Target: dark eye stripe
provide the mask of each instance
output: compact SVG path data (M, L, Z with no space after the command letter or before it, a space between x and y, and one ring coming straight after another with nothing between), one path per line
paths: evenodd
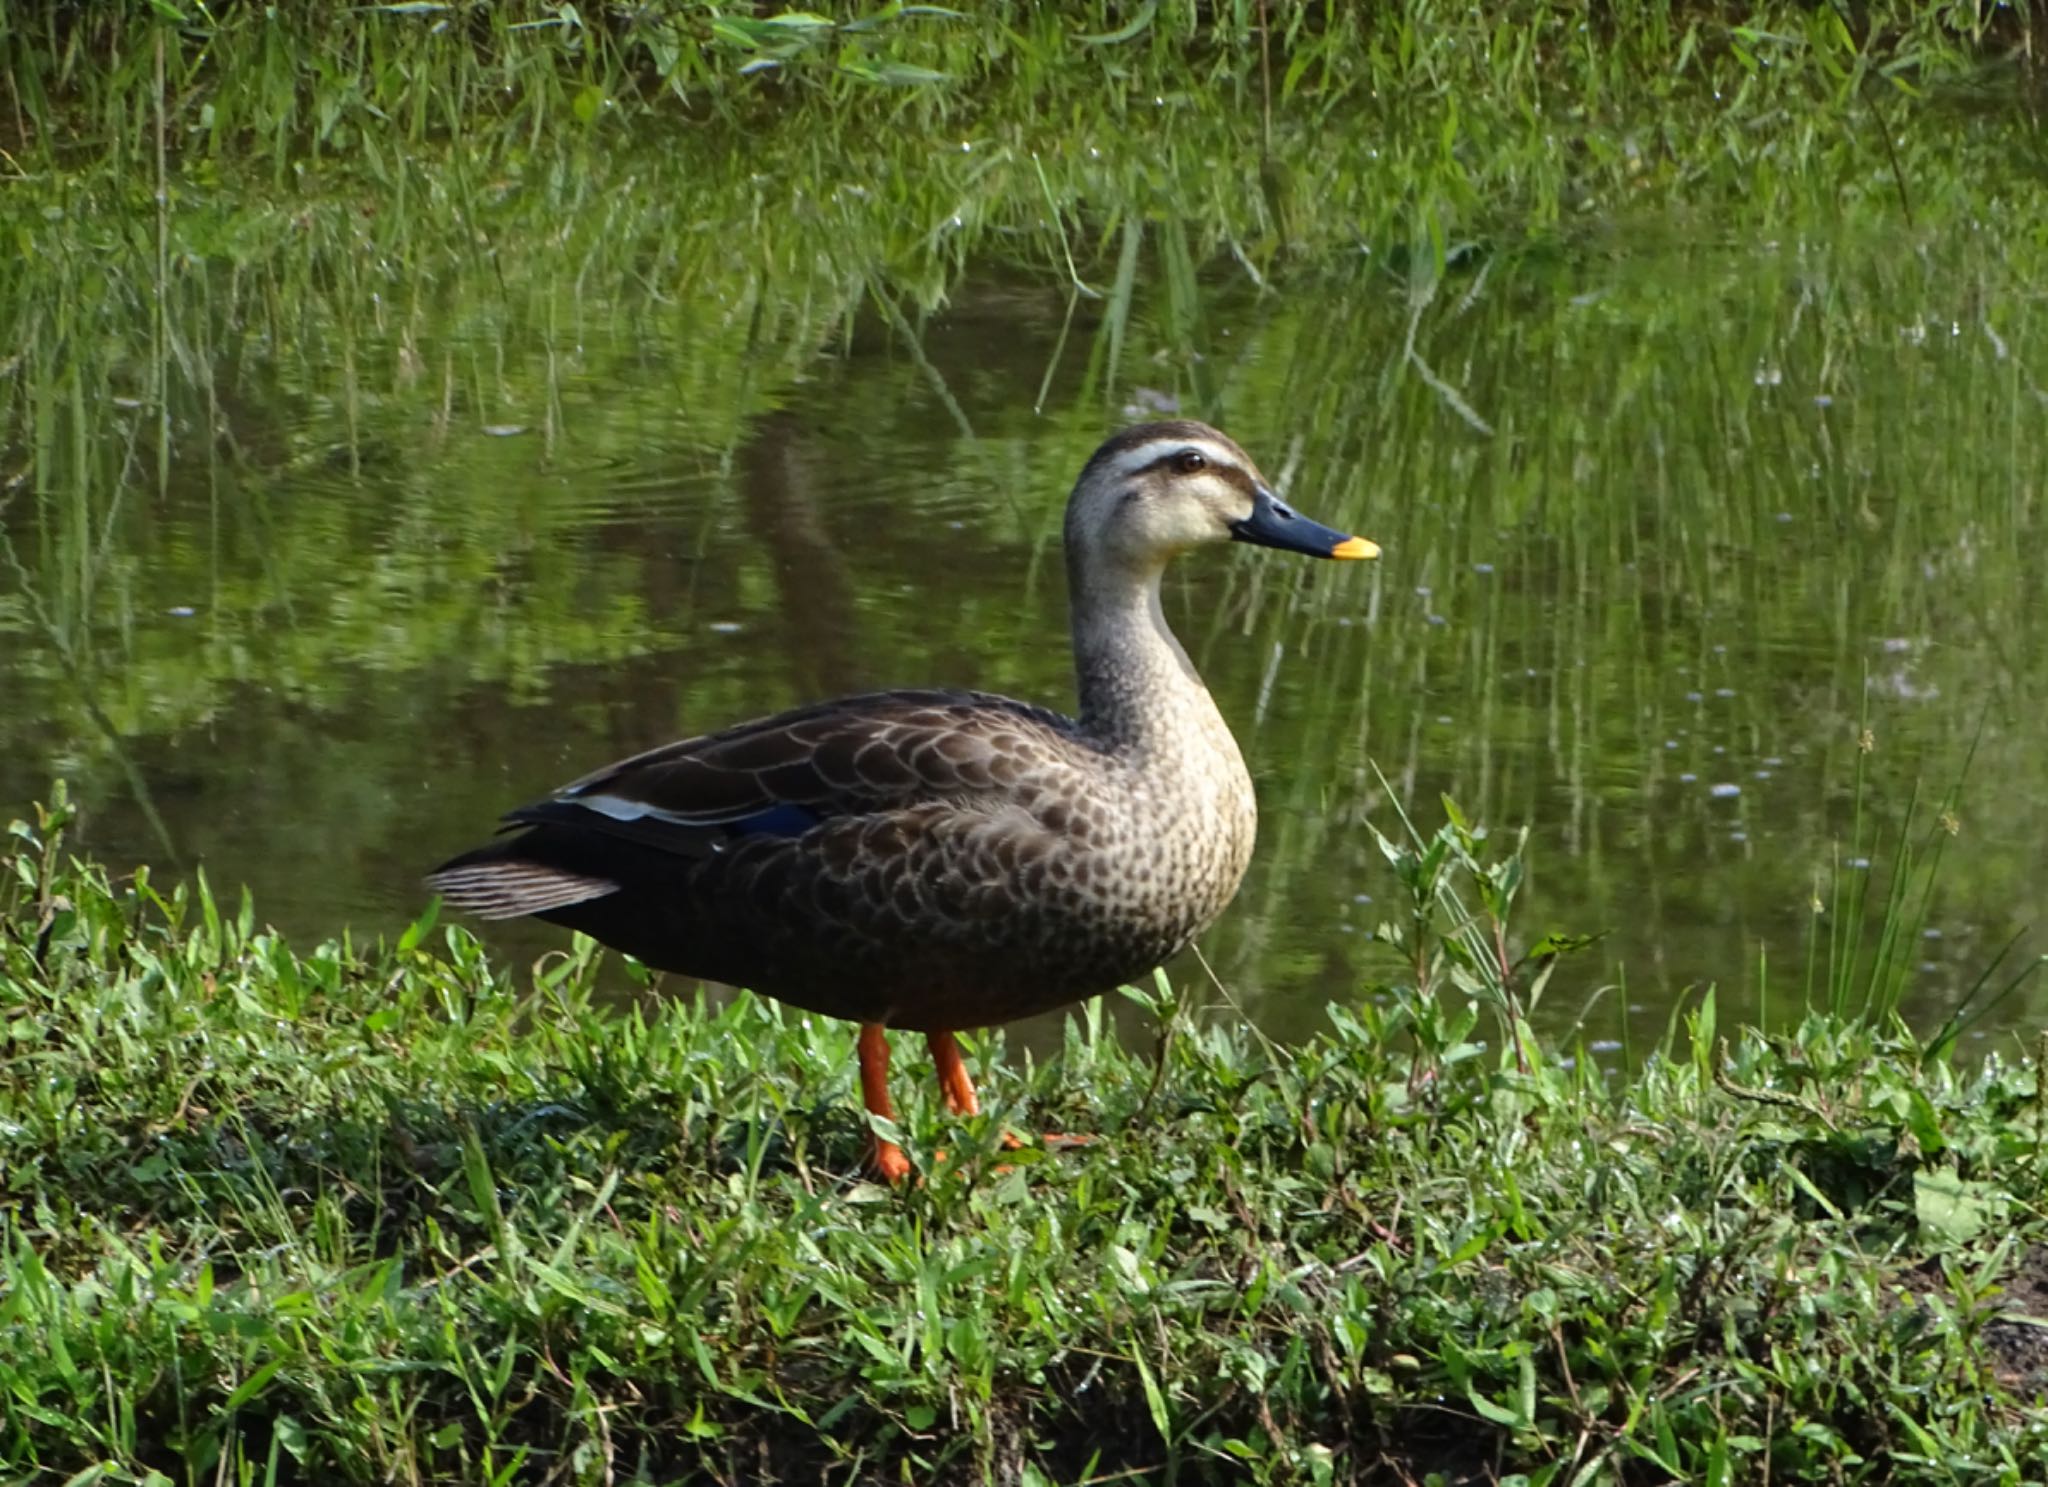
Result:
M1208 463L1200 473L1217 478L1236 488L1249 498L1257 496L1258 484L1254 477L1238 465L1225 463L1204 453ZM1149 474L1162 468L1170 468L1184 450L1144 467L1140 474Z

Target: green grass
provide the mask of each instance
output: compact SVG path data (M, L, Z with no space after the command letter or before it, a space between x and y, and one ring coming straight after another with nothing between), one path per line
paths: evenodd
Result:
M1390 243L1432 261L1472 234L1575 231L1678 201L1712 214L1716 228L1873 209L1907 225L1963 214L1955 182L1994 175L2037 184L2046 161L2038 131L2003 128L2039 90L2033 9L1892 1L1854 9L1765 1L1749 5L1628 0L1588 26L1581 6L1537 0L1498 6L1407 0L1395 5L1002 2L945 14L928 7L831 5L832 25L699 3L578 9L537 2L277 7L128 0L115 5L24 7L0 17L0 133L11 213L32 234L38 213L106 215L118 202L144 224L187 216L226 189L309 207L369 191L381 212L418 216L437 172L465 166L460 205L472 212L509 179L650 149L736 155L767 177L859 178L900 221L890 267L923 281L989 232L1027 232L1034 261L1094 274L1088 251L1128 214L1185 216L1262 262L1278 250Z
M2027 1059L1958 1065L1888 1021L1812 1016L1777 1038L1719 1030L1709 994L1664 1045L1616 1072L1528 1041L1520 1059L1475 1038L1485 960L1445 946L1467 925L1442 896L1412 983L1364 987L1317 1038L1284 1050L1147 993L1158 1036L1125 1049L1084 1008L1056 1058L1034 1063L980 1041L989 1116L960 1126L903 1066L905 1137L928 1175L900 1193L861 1182L849 1029L752 1001L659 1000L623 1014L591 1005L588 946L512 975L487 967L467 933L415 924L390 945L289 946L199 888L168 894L64 859L60 812L17 825L0 908L0 1450L10 1481L1268 1481L1789 1482L2037 1482L2048 1465L2039 1323L2002 1318L2047 1296L2043 1074ZM1003 1122L1097 1132L1097 1145L1054 1157L996 1149ZM1433 883L1481 905L1506 868L1459 851Z

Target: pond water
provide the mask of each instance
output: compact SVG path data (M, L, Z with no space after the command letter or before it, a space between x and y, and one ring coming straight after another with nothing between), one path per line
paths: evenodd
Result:
M496 814L615 756L816 696L875 685L958 684L1069 704L1059 512L1081 460L1115 426L1171 410L1224 426L1306 512L1380 542L1379 565L1325 565L1242 551L1182 563L1167 608L1252 762L1263 812L1259 856L1230 915L1203 943L1213 969L1268 1030L1295 1037L1387 968L1371 937L1395 890L1367 823L1398 834L1397 802L1429 830L1445 793L1502 840L1530 828L1518 934L1606 933L1558 974L1538 1020L1603 1039L1654 1040L1679 998L1714 983L1737 1015L1793 1007L1845 873L1881 908L1908 832L1914 852L1943 851L1906 1005L1923 1025L1954 1004L2017 936L1997 978L2043 950L2048 903L2048 315L2039 286L1997 231L1732 233L1661 220L1572 242L1457 250L1441 277L1360 245L1255 269L1152 216L1111 231L1079 294L1061 263L993 248L969 257L934 308L866 281L747 277L634 252L436 269L368 259L329 276L249 273L196 257L174 276L149 347L91 386L32 351L41 400L5 460L18 477L0 509L0 810L19 814L63 775L87 808L75 845L119 868L142 860L254 890L259 915L295 936L394 934L426 904L419 873L488 833ZM486 932L519 958L561 943L544 926Z

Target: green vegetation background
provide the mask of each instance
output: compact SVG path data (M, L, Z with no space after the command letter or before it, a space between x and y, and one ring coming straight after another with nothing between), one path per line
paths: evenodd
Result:
M857 1185L845 1032L755 1004L595 1010L585 950L516 976L491 972L462 933L295 951L197 890L168 895L64 862L54 818L17 828L0 949L0 1464L24 1481L1167 1480L1681 1480L2037 1481L2047 1472L2033 1324L2043 1158L2039 1064L1962 1067L1896 1028L1881 963L1833 946L1814 1017L1719 1041L1711 1000L1618 1077L1534 1044L1459 933L1448 879L1417 880L1416 975L1360 990L1321 1037L1284 1052L1148 994L1154 1045L1126 1051L1088 1013L1053 1064L996 1060L989 1120L953 1130L923 1101L905 1115L930 1177L902 1196ZM767 395L861 312L915 322L973 259L1059 275L1094 378L1113 383L1141 251L1158 255L1169 316L1201 268L1226 259L1259 282L1372 256L1431 303L1475 246L1538 263L1638 215L1672 233L1944 230L1961 252L2043 283L2042 152L2002 121L2037 93L2032 11L1959 5L1869 7L1304 5L888 6L826 18L714 7L160 4L0 10L0 345L7 502L34 503L0 628L45 644L49 685L0 730L72 711L77 737L213 705L218 676L176 656L122 671L125 696L89 684L105 589L134 581L106 558L126 469L168 466L177 441L236 437L233 369L342 364L415 315L479 320L505 295L573 326L582 273L695 286L670 330L678 402L711 420L744 417L748 400L690 396L737 380ZM489 563L568 520L422 481L402 508L354 518L420 528L411 563L331 585L336 554L369 549L316 504L255 510L241 528L309 592L370 595L345 639L536 676L559 655L456 642L500 631L479 600ZM1098 1130L1099 1150L997 1170L1001 1120ZM488 400L486 337L470 364L398 370L445 407ZM293 460L365 458L353 390ZM374 624L378 585L431 585L439 612L399 632ZM1622 538L1593 513L1551 512L1595 563ZM613 627L550 624L554 647L597 660ZM2022 516L1992 496L1971 516L1994 554ZM314 694L350 671L309 650L298 683ZM1903 566L1933 516L1889 512ZM1760 491L1716 533L1732 542L1766 515ZM131 561L207 567L209 554L145 551ZM1316 300L1279 334L1328 334Z

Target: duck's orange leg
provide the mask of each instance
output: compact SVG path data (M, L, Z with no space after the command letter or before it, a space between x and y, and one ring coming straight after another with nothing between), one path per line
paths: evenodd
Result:
M980 1113L977 1095L954 1035L948 1031L927 1032L927 1044L935 1065L946 1107L955 1116L975 1116Z
M933 1058L946 1106L952 1115L972 1117L980 1114L977 1094L954 1035L947 1030L927 1033L927 1044ZM1091 1138L1084 1135L1046 1133L1042 1138L1048 1148L1086 1144ZM1015 1150L1025 1147L1029 1143L1006 1129L1000 1140L1006 1149Z
M878 1023L863 1023L857 1043L864 1105L868 1112L894 1121L895 1113L888 1090L889 1051L884 1027ZM869 1165L877 1176L890 1183L902 1181L911 1174L911 1164L900 1146L884 1139L870 1131Z

